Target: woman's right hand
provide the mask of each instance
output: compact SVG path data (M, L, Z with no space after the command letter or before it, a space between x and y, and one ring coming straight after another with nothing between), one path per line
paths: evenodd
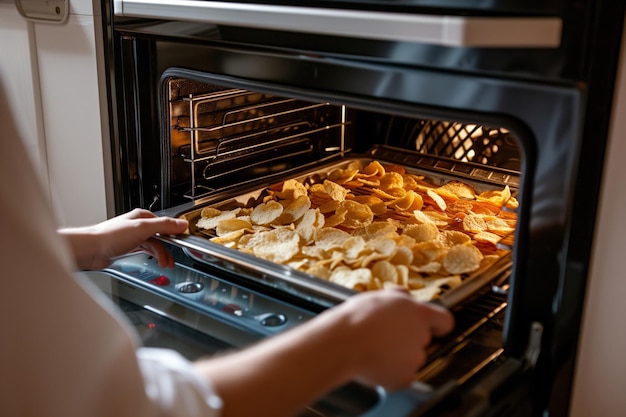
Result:
M379 385L391 390L407 387L412 381L418 368L423 364L426 358L425 351L433 337L442 337L454 328L454 318L449 311L433 304L416 302L406 291L399 289L368 292L356 295L334 309L333 314L344 317L341 321L347 322L346 329L349 345L354 347L354 353L352 357L353 373L357 380L368 385Z

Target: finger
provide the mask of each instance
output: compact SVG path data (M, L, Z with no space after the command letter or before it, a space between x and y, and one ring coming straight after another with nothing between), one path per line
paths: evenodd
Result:
M180 234L186 231L188 227L188 221L184 219L180 219L167 217L155 217L153 218L147 218L141 221L144 225L146 233L149 235L159 234L172 235Z
M143 243L140 247L143 249L155 258L160 266L165 268L169 268L174 266L174 260L169 252L161 242L155 239L149 239Z
M132 219L151 218L156 218L157 216L155 214L148 210L139 208L136 208L132 210L121 215L121 217Z
M454 317L449 310L433 304L427 304L430 311L428 315L430 320L430 326L432 334L436 337L440 337L444 336L450 332L454 329L455 322Z

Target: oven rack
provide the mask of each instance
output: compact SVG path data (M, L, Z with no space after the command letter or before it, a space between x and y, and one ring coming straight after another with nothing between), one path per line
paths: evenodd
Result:
M223 186L222 180L238 175L261 176L293 166L294 161L308 161L314 154L316 159L345 152L345 128L348 124L343 106L336 106L329 103L311 103L296 99L288 99L237 89L226 90L183 97L171 106L172 117L172 128L179 134L187 135L187 141L176 148L176 153L188 167L190 187L183 197L190 200L196 200ZM178 104L185 103L186 109Z

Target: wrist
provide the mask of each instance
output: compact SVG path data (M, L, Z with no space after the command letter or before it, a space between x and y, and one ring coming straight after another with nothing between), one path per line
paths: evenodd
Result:
M97 267L97 258L96 254L99 253L99 246L100 242L96 235L96 233L92 227L78 227L74 228L64 228L58 230L59 235L64 237L72 253L76 265L78 269L93 269Z

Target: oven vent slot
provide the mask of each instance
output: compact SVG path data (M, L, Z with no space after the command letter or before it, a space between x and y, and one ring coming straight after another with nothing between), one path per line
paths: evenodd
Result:
M171 123L172 153L187 165L187 180L192 186L183 194L186 199L195 200L227 185L280 172L312 159L326 158L331 154L345 152L344 138L346 123L344 107L323 103L311 103L296 99L286 99L266 94L234 89L184 97L171 103Z
M429 120L407 121L403 119L395 119L390 129L387 143L394 146L405 147L430 155L441 156L465 162L469 162L519 171L521 167L521 157L519 148L516 141L507 128L495 128L478 124L467 124L453 121L439 120ZM400 138L398 143L396 138Z

